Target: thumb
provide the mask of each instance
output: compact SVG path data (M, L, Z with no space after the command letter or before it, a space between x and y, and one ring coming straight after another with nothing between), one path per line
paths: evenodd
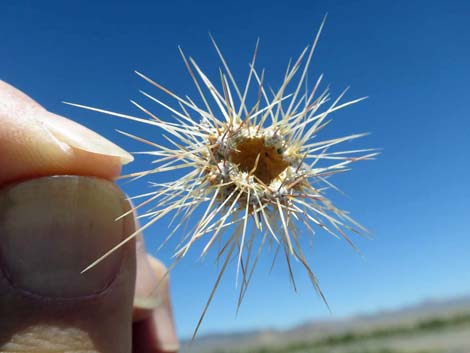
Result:
M91 177L59 176L41 178L8 185L0 189L0 352L78 352L127 353L131 351L132 308L135 276L135 243L129 242L86 273L79 274L84 268L134 231L134 221L129 217L114 221L130 208L124 197L115 185L108 181Z

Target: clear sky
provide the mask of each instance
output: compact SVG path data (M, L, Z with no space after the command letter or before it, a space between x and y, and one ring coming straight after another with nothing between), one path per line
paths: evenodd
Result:
M362 147L379 147L384 149L378 160L356 164L351 172L337 176L332 180L347 193L347 197L329 193L339 206L352 212L353 216L373 231L375 240L355 239L365 258L360 257L346 244L320 231L315 240L312 263L335 317L401 306L431 298L442 298L470 293L470 191L468 155L470 151L469 85L470 81L470 3L465 1L128 1L4 1L0 2L0 78L20 88L51 110L69 117L99 132L130 151L141 150L142 146L116 133L116 128L161 141L160 132L132 123L67 106L60 102L66 100L137 115L128 99L144 100L137 91L143 89L165 98L133 73L136 68L180 94L195 93L177 50L179 44L214 77L219 64L207 33L213 33L238 78L245 79L256 38L261 37L260 66L267 67L267 82L276 87L289 58L296 55L311 42L325 12L329 15L310 73L312 81L322 72L334 95L350 84L349 98L369 96L368 100L338 113L325 132L326 137L366 131L373 133L357 143ZM296 266L299 293L292 293L284 263L280 262L269 275L270 258L266 255L259 266L243 307L236 318L235 265L229 268L200 332L226 331L268 327L286 327L311 319L331 317L326 308L313 291L305 274ZM192 333L215 278L217 268L210 262L196 263L197 253L193 253L172 272L172 293L179 333L185 337ZM155 250L167 231L167 225L163 222L146 231L149 248ZM129 195L150 191L145 182L122 185ZM139 157L124 172L138 171L148 165L149 158ZM170 262L171 248L166 248L157 255L166 263Z

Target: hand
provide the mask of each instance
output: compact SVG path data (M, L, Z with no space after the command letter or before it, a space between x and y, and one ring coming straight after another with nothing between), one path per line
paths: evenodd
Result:
M112 181L120 174L121 165L133 160L129 154L102 137L78 124L47 111L26 95L0 80L0 352L81 352L122 353L173 352L178 350L169 296L167 276L160 284L166 270L160 262L146 253L141 235L134 241L129 242L84 274L79 274L84 268L132 233L137 227L132 214L119 220L114 220L132 207Z

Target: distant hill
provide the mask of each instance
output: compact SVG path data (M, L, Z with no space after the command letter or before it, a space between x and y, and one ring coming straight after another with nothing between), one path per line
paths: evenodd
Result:
M224 334L215 333L198 337L189 350L186 342L183 342L181 353L210 353L237 350L250 350L250 348L283 346L290 343L316 340L324 337L351 332L363 332L396 326L411 325L419 321L439 317L447 317L464 312L470 313L470 296L444 300L428 300L415 305L405 307L394 310L379 311L372 314L360 315L339 319L317 321L313 320L286 330L276 330L270 329Z

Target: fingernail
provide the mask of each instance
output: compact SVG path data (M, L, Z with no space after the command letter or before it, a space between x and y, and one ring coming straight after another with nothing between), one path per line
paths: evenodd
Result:
M124 251L120 248L88 272L81 274L82 270L122 240L128 230L124 219L118 221L114 220L126 211L124 197L115 185L108 181L90 177L66 176L57 176L36 179L5 187L0 193L0 266L3 273L13 286L40 296L68 298L87 296L101 292L111 284L121 266Z
M136 283L134 301L134 308L137 314L142 314L141 311L145 312L156 309L162 302L161 294L159 290L159 283L154 270L150 265L143 238L141 234L136 239ZM135 226L137 230L139 226L137 219L135 219ZM137 315L136 321L138 320L140 315Z
M155 331L159 349L164 352L176 352L179 348L179 342L177 336L170 298L169 277L166 268L162 267L163 265L150 255L147 258L150 265L153 269L155 273L159 272L164 274L164 278L161 277L157 289L162 302L153 312L153 318L155 323L156 333Z
M37 116L37 117L56 138L74 148L97 154L107 155L120 158L122 164L127 164L133 161L133 156L123 149L102 136L87 128L73 121L51 113L46 112Z
M170 305L165 303L160 306L154 311L153 316L154 319L158 346L161 351L168 352L175 352L179 350L179 343L176 334L172 311L171 310Z
M162 302L161 298L155 297L141 297L135 296L134 299L133 306L138 310L153 310L160 306Z
M142 236L139 236L136 242L137 264L137 274L136 289L134 303L134 321L142 324L141 328L145 334L144 342L148 342L149 347L153 347L160 352L177 352L179 349L179 343L177 337L170 299L169 286L169 278L166 267L152 256L147 254ZM136 223L136 227L140 226Z

